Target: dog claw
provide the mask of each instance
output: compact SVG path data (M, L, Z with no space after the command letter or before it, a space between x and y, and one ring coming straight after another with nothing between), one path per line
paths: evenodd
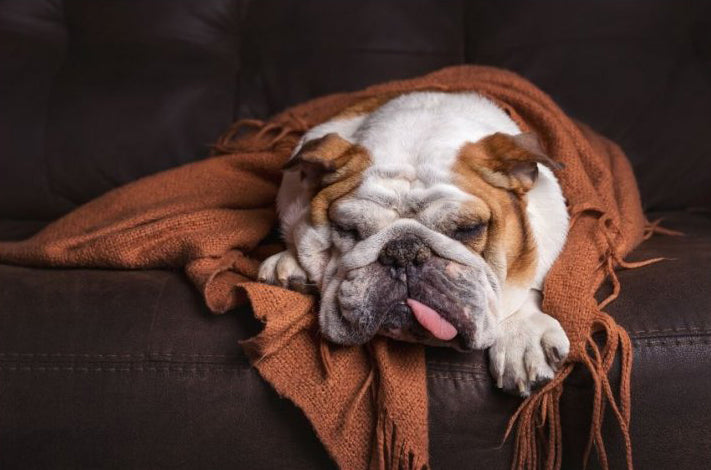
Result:
M535 368L534 368L530 366L528 367L527 368L527 374L529 383L535 383L537 380L538 374Z
M517 380L517 388L519 392L519 393L522 397L526 397L530 395L530 392L526 384L523 380L519 380L518 382Z
M539 311L511 317L503 324L502 335L490 350L491 370L498 386L509 392L525 397L529 396L532 389L552 379L561 363L565 360L569 349L569 342L560 324L550 316Z
M313 291L313 286L309 284L307 276L294 255L290 251L286 250L270 257L265 260L260 267L258 275L258 281L305 293L309 293Z

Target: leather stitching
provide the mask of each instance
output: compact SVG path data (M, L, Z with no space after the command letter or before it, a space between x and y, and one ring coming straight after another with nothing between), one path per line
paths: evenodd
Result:
M73 372L162 372L186 372L190 373L211 372L243 372L250 369L242 367L212 367L208 366L194 367L169 366L163 367L85 367L63 366L54 366L50 367L42 366L0 366L0 371L21 372L31 372L29 371L44 372L64 371Z
M491 380L489 376L483 375L457 376L446 374L427 374L427 378L438 379L449 379L458 381L471 382L490 382Z
M488 370L488 367L480 363L463 363L449 362L433 360L429 362L428 361L428 365L440 366L458 367L466 369L477 369Z
M130 359L148 359L156 357L163 357L170 358L175 357L198 358L202 357L209 358L232 358L237 359L243 357L236 355L202 354L166 353L152 353L148 354L140 353L122 353L100 354L61 353L30 353L8 352L0 352L0 358L6 357L15 358L85 358L112 359L119 359L123 358Z
M711 330L706 327L686 327L682 328L674 328L656 329L640 330L630 331L630 334L639 334L662 333L670 332L681 333L687 332L700 333L706 333L711 334Z
M642 338L638 339L633 339L632 342L637 346L681 346L704 345L711 345L711 338L704 339L686 338Z

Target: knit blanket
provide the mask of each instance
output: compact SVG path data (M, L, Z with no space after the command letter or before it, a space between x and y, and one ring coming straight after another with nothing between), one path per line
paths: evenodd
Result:
M586 368L594 379L593 415L588 452L594 447L604 468L607 464L601 428L605 407L611 409L623 434L629 467L633 466L629 441L631 349L630 337L602 308L620 292L614 271L615 266L633 267L622 258L644 238L646 223L631 166L619 146L570 119L549 97L526 80L510 72L483 66L454 66L417 78L376 85L361 91L326 96L288 109L267 122L251 120L237 122L215 145L216 156L147 177L114 190L62 217L28 240L0 243L0 262L43 267L89 267L124 269L183 268L214 313L224 313L244 302L250 302L255 316L265 324L262 332L242 344L262 377L303 411L333 459L343 469L428 469L427 397L424 347L377 337L364 347L343 347L327 344L318 334L316 298L254 282L260 261L280 248L263 243L276 222L274 203L283 165L305 131L363 100L419 90L475 91L496 102L525 131L535 132L549 155L565 168L556 172L568 204L571 224L566 247L546 278L542 310L559 320L571 341L570 355L553 380L527 398L510 421L509 430L515 432L514 468L560 468L562 439L558 405L566 377L576 365ZM614 293L599 305L593 294L607 276L611 276ZM617 355L621 361L620 390L613 390L608 374Z

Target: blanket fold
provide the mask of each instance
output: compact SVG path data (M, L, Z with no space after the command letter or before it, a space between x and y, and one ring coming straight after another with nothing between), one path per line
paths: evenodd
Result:
M618 146L567 117L547 95L522 78L510 72L484 66L456 66L416 78L377 85L358 92L330 95L294 107L265 122L250 120L238 122L215 145L217 156L147 177L110 192L58 220L28 240L0 243L0 262L37 266L116 268L120 269L183 268L212 311L221 314L248 300L256 317L266 325L258 336L242 343L254 366L275 389L302 409L335 462L343 469L428 469L427 403L424 347L378 337L365 347L340 347L326 343L319 337L314 298L254 282L260 261L275 248L260 244L276 224L274 201L280 180L280 170L305 130L364 100L419 90L478 91L502 107L524 130L536 132L549 155L566 166L557 173L572 216L568 242L545 282L543 310L559 320L570 338L571 352L567 362L552 381L525 400L512 419L507 433L516 431L513 468L561 468L562 438L558 406L565 379L576 364L586 367L594 379L594 397L588 454L594 447L604 469L607 465L601 422L606 406L613 411L625 440L628 468L633 468L629 435L632 350L628 334L601 309L620 292L614 267L637 267L623 259L643 238L647 224L630 164ZM614 284L613 295L598 306L594 294L608 275ZM613 390L608 374L617 356L622 364L619 390ZM592 339L593 332L604 334L602 345Z

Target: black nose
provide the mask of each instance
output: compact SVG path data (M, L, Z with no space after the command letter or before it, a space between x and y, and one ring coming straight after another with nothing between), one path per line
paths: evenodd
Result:
M410 235L392 240L385 244L380 253L378 259L381 264L388 266L404 267L411 264L419 265L425 262L431 255L431 251L427 245L418 237Z

